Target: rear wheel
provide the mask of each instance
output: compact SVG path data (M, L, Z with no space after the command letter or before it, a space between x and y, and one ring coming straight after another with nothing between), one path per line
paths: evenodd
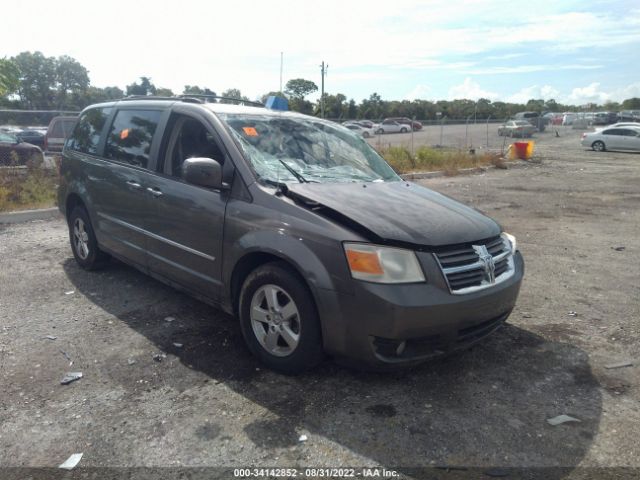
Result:
M401 127L400 133L407 133L407 129L403 127L402 129Z
M368 138L370 137L369 133L365 131L364 133L363 131L363 136L364 138Z
M592 143L592 148L594 151L598 151L600 152L605 151L605 144L601 141L596 141Z
M240 294L239 313L241 328L246 343L251 352L270 368L283 373L294 374L307 370L320 363L324 355L323 351L319 318L313 298L300 276L283 262L275 262L261 266L249 275L244 283Z
M383 134L384 132L385 131L381 128L377 129L375 133L378 134Z
M87 212L85 208L81 206L76 206L73 210L68 220L70 240L72 251L75 259L79 266L86 270L93 270L101 268L107 263L109 256L104 252L99 249L95 235Z

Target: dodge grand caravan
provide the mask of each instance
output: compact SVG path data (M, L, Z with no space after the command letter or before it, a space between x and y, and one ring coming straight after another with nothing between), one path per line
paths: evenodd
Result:
M292 373L313 367L327 354L365 366L390 367L415 363L466 348L494 331L506 320L515 304L525 268L514 237L504 232L495 221L447 197L401 179L366 142L346 128L317 118L255 106L203 102L194 98L159 98L147 97L93 105L83 111L63 150L58 206L68 221L71 249L79 266L89 271L104 266L111 255L160 280L237 316L249 350L272 369Z

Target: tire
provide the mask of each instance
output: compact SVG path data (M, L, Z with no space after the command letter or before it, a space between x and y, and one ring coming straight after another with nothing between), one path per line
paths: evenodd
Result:
M407 129L405 128L401 128L400 133L407 133Z
M384 132L384 130L380 128L381 129L376 130L376 132L374 133L379 134L383 134Z
M73 210L68 220L69 232L71 247L74 257L79 266L86 270L96 270L102 268L108 263L109 257L106 253L100 250L87 212L85 208L81 206L76 206Z
M606 150L604 142L600 141L594 141L591 147L595 151L601 152Z
M364 133L363 131L363 136L364 138L368 138L370 137L369 133L365 131Z
M324 356L319 316L312 296L303 279L284 262L272 262L257 268L245 279L240 293L239 306L239 317L242 334L249 349L260 361L273 370L286 374L296 374L312 368L320 363Z

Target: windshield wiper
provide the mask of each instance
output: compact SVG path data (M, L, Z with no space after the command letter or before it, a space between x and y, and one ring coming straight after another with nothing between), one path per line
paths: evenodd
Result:
M294 169L288 165L285 161L278 157L275 157L300 183L311 183L307 179Z

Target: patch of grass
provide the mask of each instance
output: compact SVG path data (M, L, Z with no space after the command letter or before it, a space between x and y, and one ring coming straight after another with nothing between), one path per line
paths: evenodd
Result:
M395 146L384 149L379 152L398 174L417 172L444 171L446 175L457 175L461 169L493 165L499 168L507 168L499 154L491 153L472 154L463 151L432 148L424 146L417 149L413 156L407 148Z
M28 166L27 169L5 168L0 169L0 212L49 207L55 206L58 181L58 177L56 171L48 171L37 166Z

